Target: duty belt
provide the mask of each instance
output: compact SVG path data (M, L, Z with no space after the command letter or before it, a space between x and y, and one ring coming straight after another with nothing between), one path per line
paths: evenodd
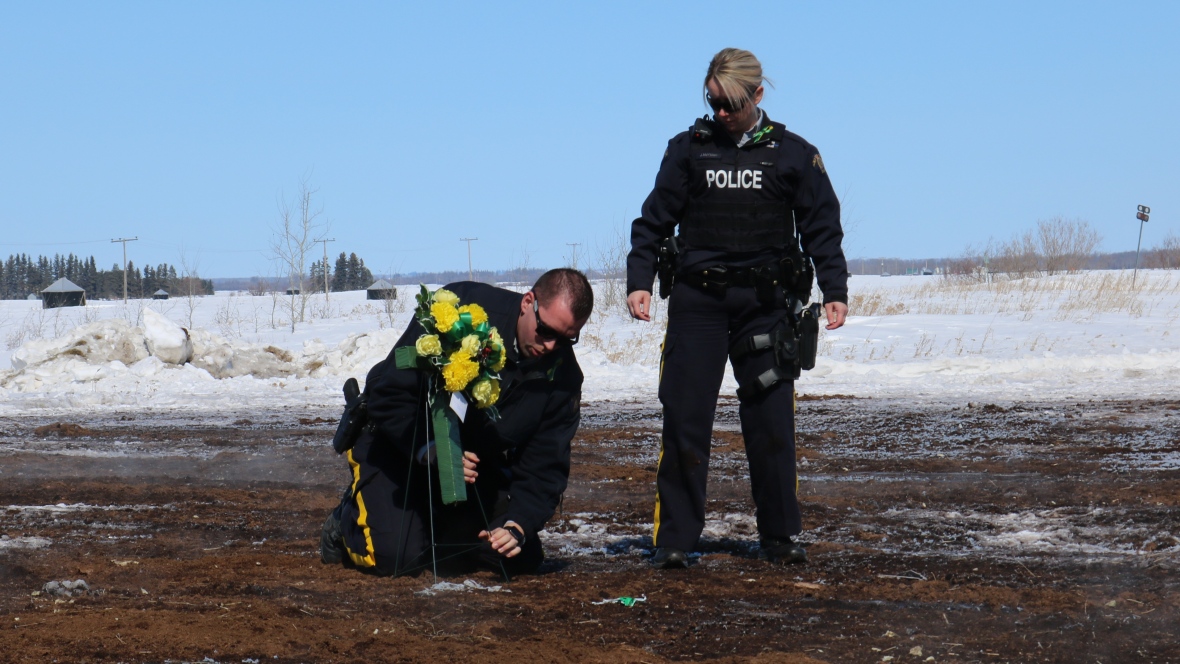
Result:
M697 272L684 273L678 277L685 282L708 292L723 295L729 287L764 287L768 285L772 288L778 284L779 277L777 265L773 263L755 267L731 267L723 265L714 266Z

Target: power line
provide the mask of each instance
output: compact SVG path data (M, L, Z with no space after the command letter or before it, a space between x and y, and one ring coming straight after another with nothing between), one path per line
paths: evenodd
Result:
M0 246L6 246L17 247L26 246L30 247L37 246L63 246L87 244L102 243L107 241L105 240L93 240L91 241L55 242L53 243L31 243L19 242L21 243L8 242L0 243Z

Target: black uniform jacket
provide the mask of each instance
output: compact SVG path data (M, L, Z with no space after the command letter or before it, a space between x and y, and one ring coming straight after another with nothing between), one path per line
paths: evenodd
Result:
M783 223L790 225L793 219L802 249L814 262L817 280L827 302L847 302L847 266L841 245L843 237L839 203L817 149L799 136L785 130L782 125L765 116L762 126L770 130L739 148L720 125L713 124L713 137L707 152L720 163L735 163L737 151L765 151L773 155L766 163L774 163L774 181L762 185L780 193L792 214L784 217ZM643 205L640 217L633 221L631 234L632 248L628 258L627 293L639 290L652 291L656 270L656 260L660 241L673 235L677 226L685 217L690 199L698 197L709 184L702 164L693 164L694 152L700 152L701 143L693 141L691 130L679 134L670 141L656 178L655 186ZM777 250L768 248L759 251L731 252L689 245L681 241L680 268L681 272L695 272L719 264L746 267L767 263L779 257Z
M463 449L475 452L480 459L479 482L492 481L506 487L510 498L508 511L490 523L495 528L510 520L522 526L529 537L534 536L554 513L567 484L570 467L570 444L580 422L580 397L583 375L571 347L562 347L533 361L521 362L516 345L516 326L523 295L481 283L459 282L444 287L458 295L462 304L477 303L487 311L489 322L502 335L508 359L501 374L500 420L494 421L471 404L460 432ZM366 387L370 419L377 427L375 444L392 445L407 458L426 441L424 378L422 371L397 369L393 352L369 371ZM397 343L397 347L412 346L426 331L414 320Z

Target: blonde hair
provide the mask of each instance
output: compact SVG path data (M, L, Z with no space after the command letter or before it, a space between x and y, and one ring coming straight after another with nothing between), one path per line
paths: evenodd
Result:
M711 79L715 81L726 99L733 103L740 102L741 107L751 101L754 91L764 82L773 86L772 82L764 76L760 61L749 51L733 48L724 48L711 59L705 79L705 87ZM707 101L707 86L704 92Z

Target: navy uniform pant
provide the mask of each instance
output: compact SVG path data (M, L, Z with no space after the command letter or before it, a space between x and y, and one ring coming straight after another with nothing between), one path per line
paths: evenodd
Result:
M715 411L729 348L737 342L787 325L785 308L760 304L752 287L732 287L723 295L711 294L691 285L677 282L669 301L669 322L661 359L659 397L663 407L663 431L657 477L657 490L653 536L654 546L695 550L704 525L707 475ZM762 538L796 536L802 529L798 500L794 432L794 390L792 381L785 381L758 395L741 399L739 409L741 429L745 444L758 529ZM732 360L734 374L740 386L750 385L761 373L775 366L774 353L768 349Z
M445 506L441 502L436 469L410 460L366 431L346 454L352 481L337 511L347 555L346 564L380 575L414 574L433 569L436 562L440 573L464 573L479 567L513 575L534 571L543 562L543 550L537 537L528 538L517 557L505 558L477 538L478 533L507 510L507 492L494 480L502 473L490 464L480 464L480 477L475 485L468 485L467 502Z

